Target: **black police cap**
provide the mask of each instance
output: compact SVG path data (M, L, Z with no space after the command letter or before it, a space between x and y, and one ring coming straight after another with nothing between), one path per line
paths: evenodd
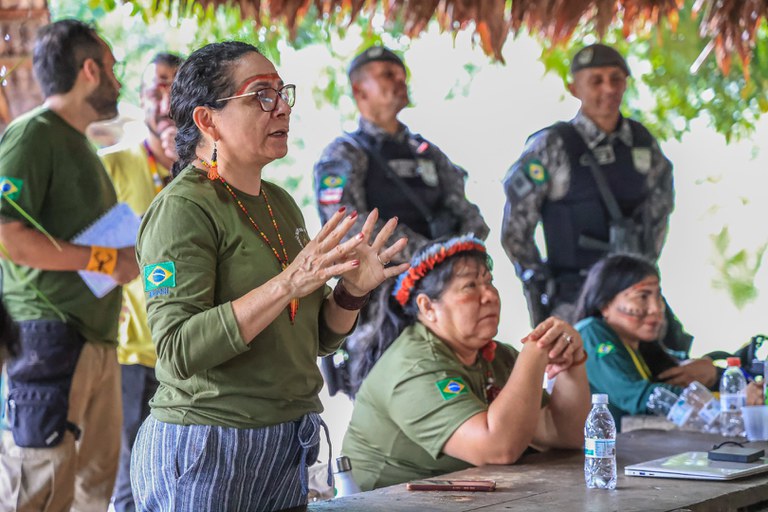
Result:
M381 61L386 62L393 62L405 69L405 66L401 58L393 52L387 48L382 46L371 46L354 58L349 66L348 71L349 77L356 70L365 65L371 62Z
M628 66L625 60L619 52L612 47L602 44L593 44L580 49L574 56L571 62L571 75L583 69L598 67L616 66L623 70L627 75L631 74Z

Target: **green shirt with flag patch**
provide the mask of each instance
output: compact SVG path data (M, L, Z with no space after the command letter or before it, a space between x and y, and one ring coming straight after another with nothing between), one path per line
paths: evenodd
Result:
M416 479L434 476L471 467L470 463L442 454L442 448L458 427L470 418L488 408L485 396L486 372L491 371L497 386L503 387L511 374L518 352L509 346L498 344L494 360L490 363L481 358L472 366L464 366L447 346L422 324L417 323L405 330L380 358L364 381L356 397L352 418L343 442L342 454L351 458L353 476L361 489L368 490Z
M320 309L330 289L324 286L300 300L295 325L291 324L286 310L282 311L249 345L242 339L233 313L232 302L275 277L281 270L280 264L221 182L208 180L204 171L189 166L156 197L142 220L137 245L148 308L148 320L158 357L155 373L161 385L151 402L152 415L160 421L184 425L215 425L240 428L256 428L295 420L307 413L323 411L318 394L324 382L317 366L317 356L333 353L345 337L332 333L325 324ZM300 210L289 194L278 186L262 180L262 185L274 214L291 262L309 240ZM278 251L280 247L263 198L236 191L238 197Z
M86 137L50 110L40 107L29 112L11 123L0 140L0 221L20 221L35 229L13 205L16 204L55 237L64 240L72 239L96 220L116 203L116 195L102 164L93 147ZM11 315L16 321L59 318L61 313L87 340L116 344L121 295L119 287L100 299L91 292L77 272L49 271L14 265L4 259L0 261L3 272L3 299ZM49 250L55 253L56 249L52 244Z
M639 351L633 354L643 369L639 368L633 359L633 355L614 330L601 318L590 317L578 322L575 326L581 336L588 355L586 366L591 392L607 394L609 398L609 408L619 428L621 424L621 418L625 415L647 414L647 400L656 387L663 387L677 394L682 393L682 388L650 380L643 375L646 366Z

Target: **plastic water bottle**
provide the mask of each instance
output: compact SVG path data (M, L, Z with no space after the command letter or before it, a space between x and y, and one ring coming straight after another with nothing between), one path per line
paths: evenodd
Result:
M720 411L720 404L709 391L706 387L697 381L694 381L685 388L667 414L667 419L679 427L689 430L696 430L706 432L710 431L717 426L717 421ZM715 430L719 433L719 427Z
M721 412L720 416L721 430L721 435L731 437L744 435L744 425L741 408L746 405L746 380L740 368L740 359L737 357L730 357L726 359L728 366L720 381L720 392Z
M337 498L347 496L361 492L361 490L354 480L352 475L350 459L346 456L341 456L336 459L336 472L334 475L335 497Z
M610 489L615 489L617 478L616 455L615 443L616 435L616 428L614 420L607 406L608 402L608 394L592 394L592 409L587 418L584 429L585 441L585 458L584 471L587 488Z

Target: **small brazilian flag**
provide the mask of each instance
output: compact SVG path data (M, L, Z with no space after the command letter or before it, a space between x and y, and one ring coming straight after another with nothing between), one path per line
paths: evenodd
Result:
M461 377L455 377L441 380L436 382L436 385L443 399L447 401L457 396L468 393L468 387Z
M147 292L160 288L171 288L176 286L175 264L171 261L154 264L145 266L143 274L144 278L144 287Z
M600 344L597 348L597 353L599 359L611 353L615 350L615 345L610 342L605 342Z
M12 200L16 200L20 194L23 182L21 179L9 177L2 177L0 180L0 197L6 197Z
M534 183L538 184L542 184L546 182L549 178L548 173L542 162L537 159L532 159L534 160L529 161L526 167L526 173Z

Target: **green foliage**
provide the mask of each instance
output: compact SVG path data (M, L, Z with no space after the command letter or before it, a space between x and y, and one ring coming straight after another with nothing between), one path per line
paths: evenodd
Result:
M726 75L717 67L714 50L706 56L697 71L691 69L709 42L699 35L699 21L692 17L689 6L682 11L677 29L673 31L666 22L652 27L647 33L635 33L626 41L621 33L620 20L605 38L604 42L615 46L627 57L634 76L627 91L625 113L647 125L656 136L663 140L673 138L680 140L694 119L701 115L705 116L714 129L725 136L727 141L744 139L752 133L760 116L768 112L768 44L768 28L764 22L758 31L758 39L749 68L750 80L746 79L740 60L734 57L730 72ZM542 40L542 60L548 70L556 73L567 82L569 59L573 52L570 47L565 49ZM594 42L595 37L587 26L573 36L573 41L583 41L584 45Z
M733 254L729 254L731 243L728 227L724 227L719 233L711 236L716 255L714 265L719 275L713 282L713 286L726 291L737 308L742 308L757 297L758 291L755 285L755 277L761 266L765 252L768 247L768 243L761 245L751 257L745 249L736 250Z

